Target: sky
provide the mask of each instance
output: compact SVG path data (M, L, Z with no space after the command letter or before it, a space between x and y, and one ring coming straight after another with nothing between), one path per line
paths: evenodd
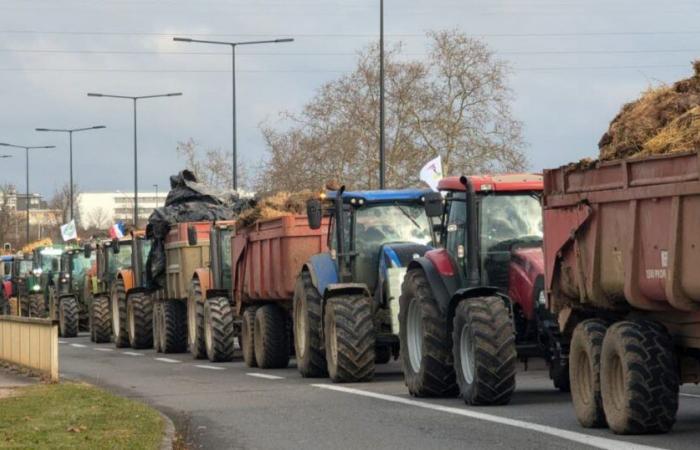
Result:
M68 135L35 132L34 128L75 128L104 124L107 128L74 135L74 181L82 191L132 190L133 184L133 109L128 100L87 97L88 91L122 95L146 95L181 91L184 96L144 100L138 105L139 149L139 189L167 186L169 176L185 167L174 150L178 142L192 138L206 148L231 149L231 62L227 47L172 42L173 35L214 40L255 40L294 37L294 43L241 47L237 58L238 152L245 164L252 168L266 156L259 126L263 123L282 126L281 111L299 111L324 83L352 70L358 50L378 39L379 20L377 0L0 0L0 141L22 145L56 145L57 149L32 151L30 189L48 196L68 180ZM456 29L483 40L513 68L509 81L514 94L513 115L523 122L531 171L538 171L596 155L598 140L623 103L633 99L650 86L687 77L691 73L690 62L700 54L700 2L693 0L464 0L385 0L385 31L388 46L400 41L408 58L425 56L428 30ZM0 160L0 183L14 183L23 192L25 188L24 152L0 147L0 152L14 157Z

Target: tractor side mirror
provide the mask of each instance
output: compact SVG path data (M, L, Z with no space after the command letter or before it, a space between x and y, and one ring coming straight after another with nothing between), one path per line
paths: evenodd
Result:
M312 230L317 230L321 228L322 216L322 205L320 200L316 199L311 199L307 201L307 214L309 226Z
M424 206L426 214L429 218L438 217L442 216L443 210L443 199L441 194L437 192L432 192L424 195Z
M85 258L88 259L91 257L92 252L92 248L90 244L86 244L83 251L84 255Z
M188 244L189 246L193 246L197 245L198 240L197 237L197 231L194 225L189 225L187 229L187 234Z
M119 240L116 238L114 238L111 245L113 254L118 254L120 251Z

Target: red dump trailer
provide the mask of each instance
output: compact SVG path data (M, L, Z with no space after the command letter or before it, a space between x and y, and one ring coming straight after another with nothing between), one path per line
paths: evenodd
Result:
M568 344L572 397L577 417L585 427L608 426L616 433L629 434L668 432L675 421L680 383L700 381L700 194L700 159L697 152L599 163L592 167L569 166L544 172L545 283L550 310L557 313L561 330Z

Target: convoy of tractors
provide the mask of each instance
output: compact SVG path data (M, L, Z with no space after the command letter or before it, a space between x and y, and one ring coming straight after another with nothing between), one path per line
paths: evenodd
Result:
M194 358L230 362L239 353L247 366L268 369L287 367L292 356L302 377L327 377L336 382L371 381L376 365L399 359L410 395L422 397L460 396L469 405L507 405L516 388L517 363L543 357L555 388L571 394L577 418L583 427L607 426L615 433L628 434L668 432L675 422L680 383L700 381L700 284L693 268L700 260L697 224L700 220L700 161L697 152L626 161L603 162L593 167L566 167L537 174L447 177L438 184L439 193L420 189L347 192L342 186L307 201L307 214L290 214L239 227L236 220L185 222L172 225L164 243L165 275L162 285L149 284L149 253L153 244L143 231L132 231L126 238L94 240L80 247L44 245L2 259L2 312L57 319L61 336L72 337L85 330L95 342L168 353L190 352Z

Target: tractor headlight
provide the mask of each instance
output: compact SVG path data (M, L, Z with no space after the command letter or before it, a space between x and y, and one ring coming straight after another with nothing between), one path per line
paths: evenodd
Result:
M68 279L70 278L70 274L65 274L65 278Z
M33 291L40 291L41 289L42 288L38 285L34 285L32 288Z
M538 304L541 306L545 306L546 302L546 298L544 290L541 290L539 293L537 300Z
M40 276L42 273L43 272L41 268L38 268L33 270L33 274L37 276Z

